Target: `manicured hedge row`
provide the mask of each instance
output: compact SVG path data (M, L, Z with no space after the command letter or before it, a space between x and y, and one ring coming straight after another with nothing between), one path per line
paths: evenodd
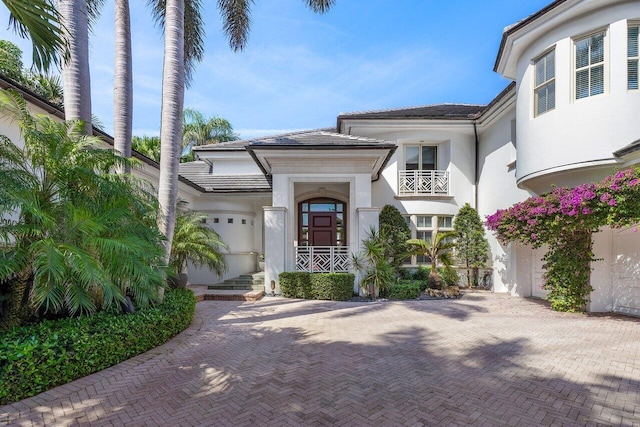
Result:
M354 293L354 285L355 275L348 273L315 273L310 275L312 289L316 299L344 301L350 299Z
M164 343L190 325L195 309L196 298L188 289L168 289L163 305L127 315L102 312L91 316L53 321L44 321L39 324L11 329L0 338L0 405L26 398L121 362Z
M414 281L408 281L406 280L395 283L387 284L386 297L390 299L401 300L412 299L416 299L420 296L421 290L421 286L420 282Z
M329 300L349 300L353 295L353 290L355 278L353 274L347 273L320 273L294 272L284 272L279 274L279 280L281 291L283 296L291 298L316 299Z

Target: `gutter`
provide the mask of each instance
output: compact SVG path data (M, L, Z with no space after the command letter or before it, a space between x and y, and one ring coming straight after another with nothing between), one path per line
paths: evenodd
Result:
M474 209L478 210L478 198L479 190L478 192L479 174L479 139L477 129L477 122L479 115L476 115L473 120L473 124L475 140L475 154L474 187Z

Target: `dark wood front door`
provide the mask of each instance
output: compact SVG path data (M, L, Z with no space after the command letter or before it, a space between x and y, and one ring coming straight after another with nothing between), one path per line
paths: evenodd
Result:
M336 246L336 214L332 212L311 212L309 215L309 242L310 246Z

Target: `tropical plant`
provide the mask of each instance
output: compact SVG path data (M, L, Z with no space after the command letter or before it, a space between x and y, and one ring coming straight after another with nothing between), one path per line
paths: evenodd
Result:
M33 45L33 66L39 70L48 71L52 65L59 65L59 57L66 58L68 51L68 46L64 36L64 28L60 23L60 16L51 0L1 0L10 12L10 23L16 33L23 38L30 38Z
M233 128L230 122L224 118L216 117L206 118L200 111L186 107L183 112L183 134L182 138L183 150L183 157L192 160L193 156L191 151L192 147L197 146L240 139L239 136L233 132Z
M388 238L386 255L390 259L393 266L397 268L401 265L406 257L408 249L406 242L411 236L411 232L406 220L402 215L398 209L391 205L385 205L382 209L379 216L379 227L382 233Z
M414 255L423 256L429 258L431 263L431 269L429 275L429 279L430 287L440 287L442 282L437 267L439 262L446 268L450 268L453 263L453 253L455 233L451 232L442 232L434 231L429 241L421 239L410 239L406 242L409 246L409 254Z
M0 74L17 82L21 83L23 79L23 73L22 52L20 48L14 44L6 40L0 40Z
M151 137L145 135L141 137L135 136L132 137L132 148L136 151L153 160L159 163L160 159L160 141L159 137L155 136Z
M172 270L177 274L185 273L189 262L197 267L207 267L220 276L226 271L226 261L221 249L228 249L227 245L215 231L206 225L207 215L186 209L186 202L179 202L175 233L173 239L170 263Z
M159 221L159 228L166 237L165 257L168 261L171 251L171 244L175 228L178 185L179 159L181 150L182 113L184 105L184 89L192 71L189 64L194 64L202 58L202 44L194 43L190 49L185 49L185 36L190 30L193 35L191 39L198 42L203 38L197 39L199 26L190 27L186 18L191 17L191 22L200 20L200 0L167 0L158 2L155 10L158 21L164 23L164 51L162 97L160 176L158 186L158 197L161 213ZM222 16L223 28L228 37L231 48L236 51L241 50L246 46L250 25L250 13L251 1L219 0L218 4ZM335 0L304 0L314 12L323 13L328 10Z
M351 263L354 269L361 274L360 281L360 285L366 286L367 292L371 299L375 301L376 292L384 294L388 284L393 282L395 278L395 272L394 268L386 256L388 241L387 237L380 231L372 227L367 233L366 237L361 243L361 248L359 254L352 254Z
M485 231L481 220L476 210L466 203L459 211L454 220L454 230L456 234L456 249L455 254L460 266L464 267L467 271L467 286L477 286L479 268L485 266L488 259L489 249L489 244L485 237Z
M128 293L144 306L155 300L159 289L164 283L162 236L155 226L156 203L149 185L131 178L110 174L115 166L130 161L117 156L113 151L102 149L100 139L83 135L81 121L59 123L45 116L31 116L25 102L16 92L0 91L0 109L8 116L19 121L24 147L20 148L4 136L0 137L0 216L4 218L0 226L0 281L9 282L9 313L3 320L6 325L27 317L35 310L47 313L67 312L72 315L95 312L114 303L123 302Z

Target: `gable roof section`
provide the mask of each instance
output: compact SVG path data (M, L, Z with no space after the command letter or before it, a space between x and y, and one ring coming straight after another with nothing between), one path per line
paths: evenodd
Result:
M194 161L180 164L180 174L204 189L208 193L242 193L271 192L272 186L271 178L260 174L240 175L212 175L210 172L210 164L204 161Z
M301 149L336 149L345 148L349 149L356 148L394 148L395 144L389 141L343 134L321 130L317 130L276 136L255 140L247 145L247 150L263 149L267 149L271 148L278 149L289 147L293 147Z
M332 128L322 128L320 129L296 131L264 138L255 138L217 143L209 144L193 147L193 150L197 152L214 151L221 152L246 151L246 147L256 142L278 138L294 137L297 135L305 134L311 132L331 132L335 130Z

